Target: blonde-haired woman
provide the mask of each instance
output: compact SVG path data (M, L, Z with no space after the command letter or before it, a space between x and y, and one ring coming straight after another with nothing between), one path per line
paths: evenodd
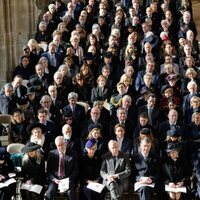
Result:
M127 94L129 90L130 92L132 85L132 78L126 74L123 74L120 79L120 82L123 82L125 86L126 90Z
M188 68L185 73L185 78L183 80L182 85L182 89L185 94L188 93L187 86L187 84L191 81L195 81L199 87L200 83L200 78L199 80L198 75L194 68Z
M37 41L34 39L30 39L27 44L27 45L30 49L31 52L39 57L41 56L44 51L39 45Z
M98 123L96 124L90 124L88 128L89 132L87 138L82 143L82 149L84 150L85 145L88 140L93 139L96 141L97 149L99 151L100 155L102 155L107 152L107 145L106 141L103 137L101 133L102 125Z
M133 44L128 44L126 47L124 56L124 60L126 60L128 58L132 58L134 61L136 59L135 48Z
M22 153L24 153L24 155L22 161L22 169L23 183L30 185L34 185L35 184L39 185L43 187L41 192L38 194L34 192L28 191L30 190L25 190L21 189L21 195L23 200L40 200L44 199L44 193L45 189L44 186L46 177L45 174L45 162L44 158L40 153L38 150L42 147L41 146L32 142L28 142L24 148L22 148Z

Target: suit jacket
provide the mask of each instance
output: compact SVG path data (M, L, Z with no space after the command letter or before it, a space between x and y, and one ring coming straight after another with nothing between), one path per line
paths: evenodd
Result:
M66 178L69 177L69 183L70 183L69 187L72 189L75 187L76 181L78 174L78 164L77 155L75 152L68 149L67 149L65 153L65 176L62 178ZM54 178L59 179L58 175L59 165L59 153L57 149L49 152L47 163L47 174L50 180L53 181Z
M83 106L76 104L75 109L73 112L72 111L71 106L68 104L67 106L63 108L63 111L66 112L70 111L73 113L73 120L74 124L78 127L80 127L81 124L84 120L86 116L85 111Z
M68 112L68 111L72 112L73 122L73 123L76 128L77 132L75 136L78 137L80 137L81 131L81 125L83 121L84 121L86 116L85 112L85 108L84 110L83 106L76 104L74 112L73 113L71 108L70 105L65 106L63 109L64 112Z
M183 97L183 111L185 116L185 111L190 109L191 108L190 105L190 99L194 96L200 97L200 94L198 93L192 95L188 94Z
M33 78L38 78L36 79L41 80L42 84L42 85L46 92L48 89L48 87L52 81L52 80L49 74L45 73L44 74L41 79L39 78L38 74L35 74L31 76L29 80Z
M152 125L157 131L160 120L160 111L158 107L154 106L153 110L152 111L151 120L152 118L152 124L149 125ZM138 111L138 115L139 115L144 112L148 114L148 110L147 105L145 105L140 107L139 107Z
M15 93L16 97L21 98L21 97L25 97L25 96L27 93L27 88L23 85L19 86L21 87L15 88L14 89L14 95ZM20 92L20 96L18 96L17 92L18 88Z
M88 136L89 131L89 127L93 125L95 125L94 120L93 122L91 118L88 118L90 119L84 121L81 126L81 138L84 139ZM101 124L102 128L101 130L101 134L103 137L103 138L107 139L108 135L109 135L108 132L107 128L108 126L104 121L99 119L96 123Z
M131 155L132 147L132 141L128 138L124 137L123 142L122 140L122 145L120 150L129 156ZM117 137L112 138L117 141Z
M125 122L125 136L131 139L132 139L132 136L134 128L135 128L133 122L127 119ZM114 126L119 123L119 120L117 119L112 121L111 121L109 125L109 133L111 138L115 135L114 132Z
M115 168L114 165L114 161L111 152L107 152L107 153L103 155L102 159L103 159L101 167L100 173L103 179L103 184L104 184L108 185L109 183L107 180L108 175L114 174L118 174L119 178L119 180L123 186L125 190L128 190L129 182L129 177L131 173L131 169L129 160L128 156L124 153L120 151L119 152L117 158Z
M171 127L169 121L170 120L168 120L164 122L159 125L159 129L157 138L158 138L160 142L161 140L161 142L165 140L167 135L167 131L171 129ZM181 128L181 129L183 128L183 124L182 123L178 121L175 126L175 128L178 128L176 129ZM183 131L179 131L182 133L183 133Z
M0 114L11 114L12 110L13 110L17 107L16 104L16 97L13 95L9 100L8 98L5 94L1 94L3 95L0 95Z
M146 70L141 70L143 71L139 71L136 77L135 84L135 88L137 92L141 87L142 86L146 85L144 83L144 82L143 78L146 73ZM152 84L158 86L160 85L158 85L159 81L159 74L157 72L153 72L152 75Z
M62 63L62 59L61 56L57 53L55 53L56 65L57 66L54 66L57 70ZM46 57L48 61L48 63L52 63L50 61L50 56L49 52L46 52L41 55L45 57Z
M92 88L91 95L91 101L93 102L96 98L101 97L102 97L102 100L105 100L109 98L110 97L110 93L108 88L106 86L103 91L100 89L101 88L97 86L97 87Z
M133 179L134 181L138 181L141 177L151 177L151 178L154 184L155 183L157 182L159 178L160 164L160 160L158 156L157 155L150 152L149 151L149 155L147 157L146 162L142 154L139 151L133 158Z

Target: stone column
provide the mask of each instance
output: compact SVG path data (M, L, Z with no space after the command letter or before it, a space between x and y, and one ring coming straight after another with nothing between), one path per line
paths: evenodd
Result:
M0 59L0 86L6 82L11 81L12 72L14 68L18 65L18 59L21 53L22 47L27 43L29 39L33 37L36 29L37 24L45 10L47 6L51 1L49 0L0 0Z

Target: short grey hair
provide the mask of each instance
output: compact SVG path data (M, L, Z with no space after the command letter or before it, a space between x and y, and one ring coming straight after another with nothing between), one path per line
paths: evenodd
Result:
M78 97L78 94L74 92L70 92L68 95L68 100L72 99L76 99L77 101Z

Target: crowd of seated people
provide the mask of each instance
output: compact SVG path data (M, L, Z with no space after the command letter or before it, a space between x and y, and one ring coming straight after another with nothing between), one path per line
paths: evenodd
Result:
M48 5L33 37L25 44L19 57L19 63L13 70L12 81L5 84L2 88L0 94L0 114L10 114L12 118L9 135L9 143L21 143L25 145L24 154L22 161L22 173L24 177L24 183L44 185L48 182L48 188L45 195L45 199L53 199L56 194L62 179L69 178L69 187L66 194L70 200L77 200L76 187L80 186L79 200L102 200L109 190L111 198L116 200L121 199L124 192L128 190L129 185L143 185L136 190L141 200L151 199L151 194L157 192L160 199L185 199L200 198L200 78L200 62L198 41L196 40L197 32L192 13L191 0L146 1L140 2L136 0L55 0ZM102 193L98 194L86 186L90 183L102 183L106 186ZM22 199L44 199L44 189L39 196L22 191ZM172 189L186 187L186 194ZM0 174L0 181L4 181L4 174ZM32 168L36 169L36 173L29 173ZM47 162L47 170L44 169L44 161ZM169 186L171 190L165 191L165 186ZM0 160L0 165L5 162ZM39 172L42 176L38 177Z

